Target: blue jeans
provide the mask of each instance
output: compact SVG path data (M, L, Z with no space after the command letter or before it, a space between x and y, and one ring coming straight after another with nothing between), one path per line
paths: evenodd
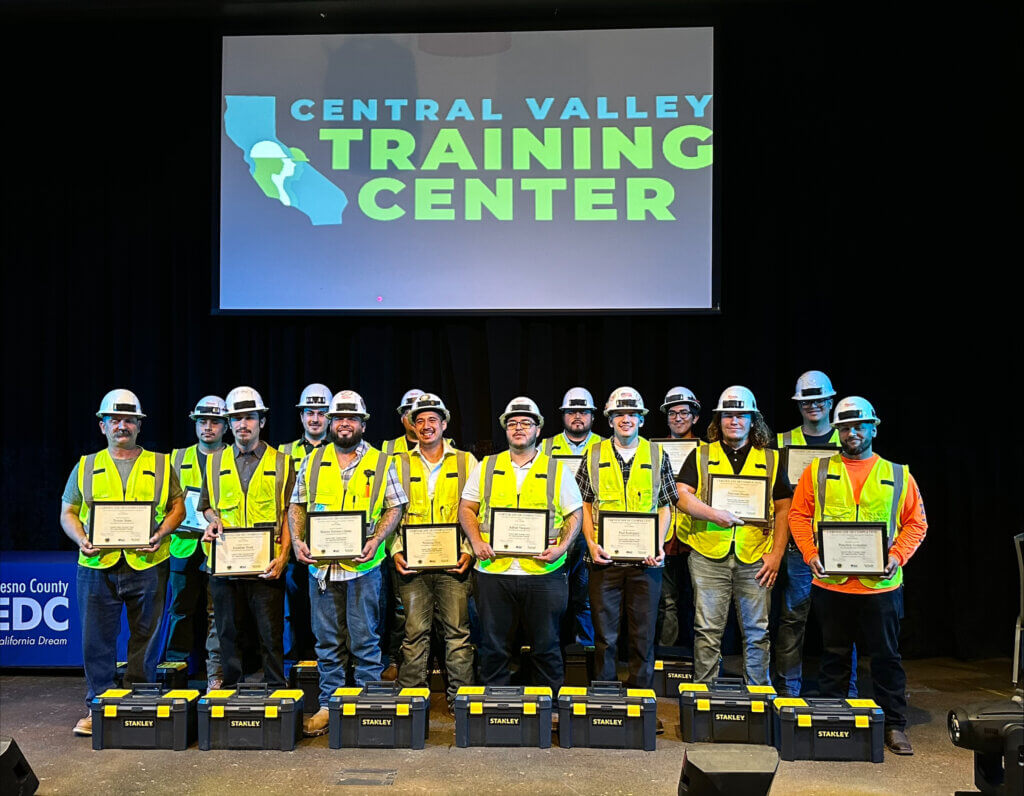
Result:
M284 658L292 660L303 660L311 658L314 645L314 640L311 626L309 596L309 575L307 565L292 560L287 564L283 577L285 584L285 621Z
M320 581L314 577L308 578L312 625L315 636L320 680L320 706L326 709L335 689L346 686L346 669L350 659L354 659L355 682L359 686L379 680L382 672L379 626L382 574L379 565L351 581Z
M165 562L141 571L132 569L122 557L112 568L95 569L79 565L77 573L76 590L82 629L83 664L87 685L86 705L97 695L115 686L117 642L123 606L127 611L129 633L127 663L124 685L128 687L137 682L155 682L160 650L160 635L169 565Z
M445 663L448 674L447 697L449 704L453 703L459 687L473 684L473 649L470 639L470 632L468 603L472 588L469 572L459 576L444 572L425 572L410 576L404 576L395 572L405 613L404 638L401 650L402 664L398 679L399 686L413 688L427 685L431 638L435 615L442 628L445 644Z
M780 696L799 697L802 689L802 657L806 625L811 605L812 574L798 548L791 541L782 560L782 568L785 576L777 630L774 639L775 673L777 680L777 690ZM847 698L857 698L857 663L856 646L852 650L852 673Z
M690 555L689 561L695 604L694 682L708 682L718 672L722 636L728 619L730 602L734 602L744 644L745 679L748 685L769 685L769 652L768 619L770 603L770 591L760 586L755 577L762 563L744 564L731 553L722 560L711 560L693 550Z

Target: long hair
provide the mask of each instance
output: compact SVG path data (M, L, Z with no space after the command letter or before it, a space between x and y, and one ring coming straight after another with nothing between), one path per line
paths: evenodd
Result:
M760 411L751 412L751 429L749 437L751 443L755 448L762 449L770 446L774 441L774 436ZM714 412L707 430L707 438L710 443L721 439L720 413Z

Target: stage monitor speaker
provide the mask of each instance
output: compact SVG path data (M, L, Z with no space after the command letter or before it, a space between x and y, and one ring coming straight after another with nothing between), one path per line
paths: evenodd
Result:
M38 790L39 783L30 766L13 738L5 736L0 736L0 792L6 796L30 796Z
M778 752L774 747L746 744L692 744L685 750L678 791L679 796L765 796L770 790L779 762Z

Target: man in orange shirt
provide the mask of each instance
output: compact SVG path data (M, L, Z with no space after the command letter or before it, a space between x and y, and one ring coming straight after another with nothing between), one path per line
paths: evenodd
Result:
M853 395L836 404L833 424L839 431L841 453L826 459L816 459L803 473L795 491L789 516L791 533L815 579L812 602L822 628L823 648L819 675L821 696L843 698L847 694L851 673L850 657L854 644L870 660L875 699L885 714L885 745L896 754L909 755L914 751L906 735L906 679L898 649L902 600L902 570L927 533L927 523L920 491L908 468L880 458L872 449L879 421L869 401ZM888 551L882 576L848 576L827 575L819 549L818 522L881 522L886 526Z

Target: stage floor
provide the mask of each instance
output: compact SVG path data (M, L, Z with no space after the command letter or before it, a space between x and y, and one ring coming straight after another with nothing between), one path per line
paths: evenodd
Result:
M14 737L40 781L40 794L123 793L359 793L496 793L667 794L677 792L684 743L680 740L677 702L662 698L658 711L666 726L654 752L584 749L456 749L453 722L444 711L443 698L434 695L428 744L424 750L330 750L325 736L303 740L293 753L228 751L200 752L195 746L184 752L92 751L90 739L74 737L70 729L84 713L84 681L78 676L22 676L0 675L0 734ZM901 758L886 752L884 764L856 763L780 762L772 794L939 794L973 790L972 752L951 746L944 726L948 709L956 704L1004 699L1011 695L1009 659L997 659L966 663L947 659L906 661L910 702L908 732L917 754Z

